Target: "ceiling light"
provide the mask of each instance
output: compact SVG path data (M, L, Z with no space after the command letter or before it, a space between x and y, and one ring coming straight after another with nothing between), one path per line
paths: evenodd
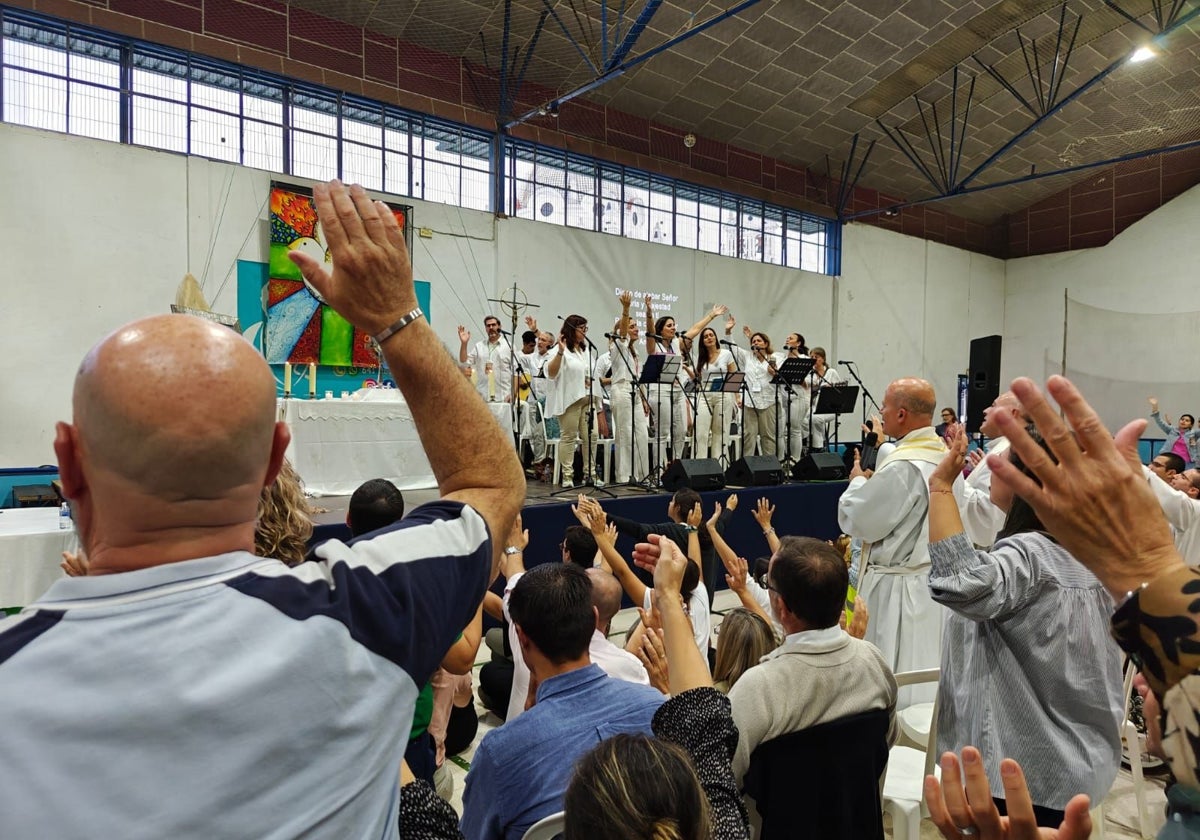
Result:
M1149 46L1143 46L1136 49L1129 59L1131 63L1141 63L1157 56L1156 50Z

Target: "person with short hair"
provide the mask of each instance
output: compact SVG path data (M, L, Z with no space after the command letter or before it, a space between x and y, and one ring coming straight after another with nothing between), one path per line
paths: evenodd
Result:
M735 779L741 780L749 767L751 755L761 743L823 723L874 710L887 710L890 720L888 744L896 742L895 710L897 693L895 678L877 647L847 634L839 627L848 585L848 575L844 560L835 547L814 538L786 536L771 559L768 581L772 610L788 633L782 645L767 654L760 664L747 670L729 691L733 717L740 734L732 766Z
M563 540L560 544L563 562L570 562L588 570L594 566L598 549L596 540L590 529L586 528L581 525L572 525L565 528Z
M484 736L474 755L463 798L462 832L468 840L519 840L533 823L563 809L563 799L576 761L604 739L619 733L650 733L650 722L664 698L655 688L609 677L589 656L589 647L597 626L597 611L592 602L592 584L586 572L573 564L549 562L522 573L508 596L508 610L536 687L536 702L527 711Z
M235 330L181 313L147 317L119 328L88 351L75 378L72 421L57 424L54 443L63 488L89 561L88 576L59 579L40 600L0 624L0 753L13 768L0 787L3 832L14 837L286 836L395 837L400 801L397 778L418 692L477 607L498 560L490 535L508 527L524 498L522 472L506 436L457 371L418 306L404 237L392 212L361 189L335 181L312 188L333 264L322 264L298 250L289 254L313 288L359 331L377 338L421 435L442 498L413 510L399 528L346 544L332 539L316 549L319 560L292 567L252 554L260 492L276 478L291 434L277 418L275 378L262 355ZM65 802L63 780L76 780Z
M402 493L391 481L381 478L368 480L359 486L351 496L347 512L346 523L354 536L369 533L391 525L403 518L405 510L405 501Z
M1185 467L1189 468L1200 462L1200 429L1196 425L1194 416L1187 413L1180 414L1177 426L1172 426L1168 417L1161 416L1158 400L1151 396L1148 400L1151 407L1151 417L1159 428L1166 436L1162 451L1173 452L1185 461Z
M895 673L939 667L944 608L932 601L928 586L928 478L947 451L944 443L931 424L936 404L933 386L923 379L906 378L893 381L885 391L881 413L883 432L897 439L897 447L881 460L874 474L862 469L857 458L847 488L838 502L838 522L843 532L863 541L858 593L869 608L871 619L865 638L878 647ZM932 699L932 686L916 686L901 690L901 706ZM961 498L963 482L960 475L952 487L956 500Z
M973 466L963 485L962 519L965 531L973 544L985 548L991 546L1005 519L1005 513L992 502L990 492L992 473L984 456L990 453L1001 454L1007 451L1010 442L1000 434L996 418L1000 413L1007 413L1015 417L1022 417L1022 409L1014 394L1010 390L1000 394L984 412L979 431L988 441L985 451L977 450L967 454Z
M512 347L504 336L498 316L488 314L484 320L486 339L476 343L468 349L472 333L463 325L459 325L458 330L460 341L459 361L464 371L473 373L475 389L486 401L511 402L514 388Z
M1183 458L1173 452L1163 451L1154 457L1148 466L1150 470L1165 482L1170 483L1175 475L1185 472L1186 468L1186 463Z

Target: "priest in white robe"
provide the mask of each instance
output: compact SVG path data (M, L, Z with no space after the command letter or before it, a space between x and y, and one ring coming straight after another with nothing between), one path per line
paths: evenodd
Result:
M932 384L920 379L899 379L890 384L885 393L881 413L884 433L897 439L896 448L880 461L874 473L863 471L856 461L849 486L839 501L838 518L842 531L863 541L862 563L866 566L859 577L858 593L871 611L866 639L877 646L895 673L939 667L941 659L941 636L945 609L932 601L928 586L928 478L947 449L931 424L937 401ZM902 691L898 706L932 700L936 689L931 685ZM953 491L961 507L963 481L958 478Z
M963 504L959 507L966 534L976 546L987 549L992 545L1005 520L1005 513L991 502L990 489L992 474L985 457L979 457L965 482ZM1018 400L1010 390L997 397L984 412L984 419L980 426L980 431L989 441L986 448L986 454L1001 454L1007 450L1009 443L1001 434L995 422L996 414L1007 411L1018 417L1022 417L1023 411Z

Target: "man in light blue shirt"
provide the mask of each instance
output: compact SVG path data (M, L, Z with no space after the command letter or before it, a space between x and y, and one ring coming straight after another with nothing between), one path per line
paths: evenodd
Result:
M612 678L590 661L588 650L597 619L591 600L591 582L584 570L572 564L549 563L524 573L510 594L509 609L532 680L538 687L534 707L484 737L475 755L464 792L462 830L468 840L519 840L533 823L560 810L575 762L602 740L620 733L651 733L651 719L665 697L651 687Z

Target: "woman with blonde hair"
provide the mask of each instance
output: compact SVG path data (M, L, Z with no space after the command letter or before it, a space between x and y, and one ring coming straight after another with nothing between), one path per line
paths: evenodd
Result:
M743 674L776 647L776 639L770 626L758 615L742 606L726 614L718 628L718 638L713 679L713 687L726 694Z
M309 516L309 507L305 498L302 480L289 461L285 457L278 476L272 485L264 489L259 502L258 519L255 532L255 552L258 556L278 559L290 567L305 561L308 540L313 532L313 524Z

